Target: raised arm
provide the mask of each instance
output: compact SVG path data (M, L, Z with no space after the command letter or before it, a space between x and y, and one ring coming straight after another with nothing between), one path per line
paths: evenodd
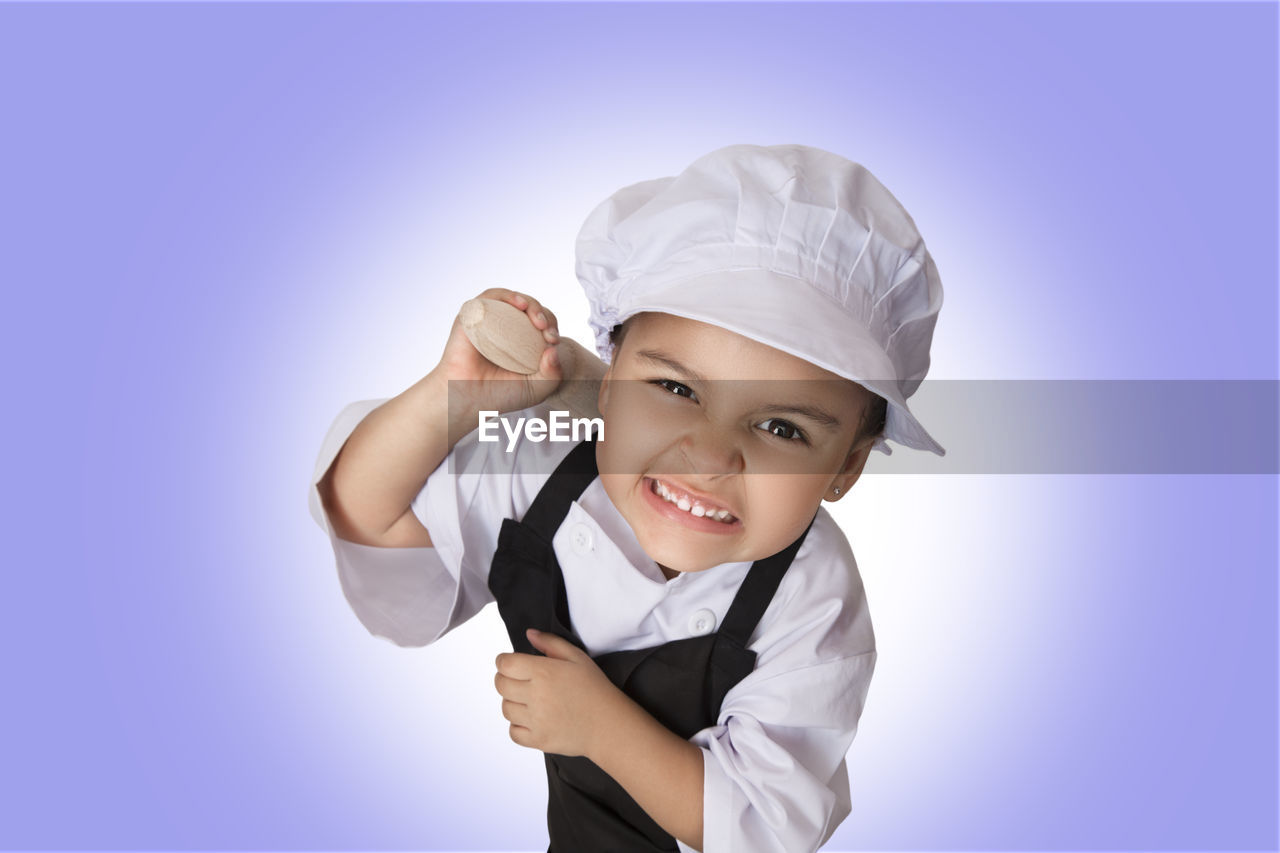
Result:
M440 363L417 383L375 409L356 427L317 486L335 533L341 538L358 544L385 547L431 546L430 534L409 508L413 500L456 442L476 427L481 408L507 412L526 408L546 398L560 383L561 371L553 356L558 339L555 316L535 300L510 290L493 288L480 295L504 301L526 312L547 341L538 373L528 376L512 373L485 359L469 341L456 317Z
M459 410L452 422L449 416L447 378L437 369L366 416L352 433L317 486L334 531L342 539L360 544L387 547L430 547L432 543L428 532L408 507L459 437L467 432L460 420L466 413Z

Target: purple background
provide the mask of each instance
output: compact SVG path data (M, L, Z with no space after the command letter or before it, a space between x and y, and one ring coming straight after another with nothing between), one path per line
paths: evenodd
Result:
M403 650L369 636L343 601L328 541L306 512L306 490L325 429L347 401L396 395L434 365L459 303L492 285L536 293L560 315L562 332L587 343L586 307L572 275L573 238L591 208L621 185L677 172L697 156L732 142L804 142L865 163L912 212L940 268L947 297L934 340L932 379L1278 379L1277 373L1277 6L1273 4L836 4L764 4L202 4L0 5L0 278L4 283L6 525L0 843L5 849L545 850L542 755L509 742L492 679L494 655L509 648L492 607L429 648ZM826 850L1277 849L1276 476L946 476L892 477L897 447L834 510L850 537L866 584L881 658L849 762L854 809ZM1187 454L1214 454L1213 413L1182 412L1205 423ZM921 420L948 447L946 410Z

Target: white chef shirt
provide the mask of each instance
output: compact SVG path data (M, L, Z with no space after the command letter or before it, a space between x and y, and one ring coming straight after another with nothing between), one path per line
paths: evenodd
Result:
M862 581L848 541L826 509L822 507L747 645L757 653L755 669L726 693L716 723L688 739L702 750L704 765L703 853L748 853L816 851L851 811L845 756L854 738L876 661L874 637ZM429 531L434 547L380 548L346 541L334 535L316 486L357 424L386 399L353 402L338 415L323 442L309 490L310 513L331 538L343 593L362 624L372 633L405 647L429 645L494 600L486 582L503 518L521 519L572 443L519 439L508 455L505 432L497 443L479 442L477 429L459 441L411 504L412 511ZM729 563L666 580L596 478L571 506L552 543L564 576L572 623L590 655L662 644L718 629L751 562ZM548 403L503 417L549 417ZM694 850L677 839L681 853Z

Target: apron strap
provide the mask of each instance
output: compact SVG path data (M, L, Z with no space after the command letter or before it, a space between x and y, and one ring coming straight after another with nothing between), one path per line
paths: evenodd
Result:
M573 448L559 464L547 482L537 495L521 522L536 531L546 542L550 543L567 514L571 503L579 497L598 475L596 460L595 435L593 434Z
M816 511L814 516L798 538L779 552L754 562L740 586L722 622L720 632L741 647L746 649L748 640L771 601L781 581L817 517Z

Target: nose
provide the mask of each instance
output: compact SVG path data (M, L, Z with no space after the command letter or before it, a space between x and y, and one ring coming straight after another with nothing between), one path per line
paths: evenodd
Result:
M743 458L741 449L733 439L731 434L713 424L705 422L689 429L681 439L680 449L689 467L689 472L708 477L718 477L741 473L743 466Z

